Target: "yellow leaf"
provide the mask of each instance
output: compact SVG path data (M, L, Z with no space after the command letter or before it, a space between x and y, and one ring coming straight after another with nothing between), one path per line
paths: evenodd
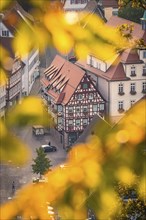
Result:
M73 46L74 43L73 40L72 36L68 34L68 33L60 29L59 29L53 32L53 41L54 45L60 52L64 54L68 54L71 50Z

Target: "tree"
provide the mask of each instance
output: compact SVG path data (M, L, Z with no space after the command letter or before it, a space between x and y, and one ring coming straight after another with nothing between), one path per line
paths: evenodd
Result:
M145 187L145 172L146 162L144 153L146 138L145 108L146 104L145 100L141 100L128 111L123 119L109 131L96 127L97 132L89 138L87 142L73 147L69 153L67 159L66 168L56 167L53 171L45 174L49 181L45 184L31 184L18 192L14 200L2 205L1 210L1 219L12 219L16 216L21 213L23 219L30 219L30 215L34 219L44 220L50 219L48 215L48 210L47 203L52 204L57 210L62 219L70 219L74 220L87 218L87 210L92 209L98 219L115 219L114 217L120 208L116 193L114 189L115 183L120 182L123 187L124 185L133 187L137 176L139 176L139 183L135 190L145 205L146 198ZM97 16L87 16L87 14L81 14L82 18L79 23L76 14L67 14L49 7L50 0L42 0L38 1L30 0L35 8L40 6L41 10L32 10L35 17L38 17L36 27L28 23L28 27L24 24L20 26L13 42L14 49L23 55L38 44L41 51L48 45L54 45L61 53L67 54L73 47L78 58L84 58L90 53L96 55L97 57L106 59L112 56L118 50L132 47L129 41L125 41L121 35L117 33L117 29L110 28L100 21ZM1 161L13 160L16 164L23 164L25 155L24 146L10 134L10 128L17 125L38 124L42 121L42 117L47 121L45 116L37 99L24 99L24 102L11 112L10 117L6 117L5 123L0 119L0 144ZM38 155L32 166L33 172L42 175L50 168L50 161L45 157L45 153L40 148L36 150ZM0 80L4 78L5 74L7 53L3 50L4 55L1 63ZM0 6L4 10L12 0L2 0ZM11 21L17 19L15 16ZM139 2L134 0L131 2Z
M41 177L41 176L45 174L46 172L52 170L49 168L53 165L49 164L52 162L46 157L46 154L42 148L41 147L37 149L36 148L37 156L34 160L33 158L34 164L32 164L32 167L33 173L40 174L40 179Z
M119 4L120 7L124 7L128 5L130 3L132 4L130 5L134 8L142 8L146 10L146 0L117 0Z
M139 23L142 21L139 19L143 17L144 9L142 8L138 8L132 7L132 2L128 2L130 3L128 4L124 7L125 8L121 7L118 12L118 16L124 18L128 20L130 20L134 22Z

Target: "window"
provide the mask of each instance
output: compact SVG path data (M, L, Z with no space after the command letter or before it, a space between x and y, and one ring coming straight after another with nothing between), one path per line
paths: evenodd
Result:
M118 94L120 95L124 95L123 84L124 83L120 83L118 87Z
M7 30L2 30L2 36L7 37L9 36L9 31Z
M146 51L143 51L143 58L146 58Z
M135 100L131 100L130 103L132 107L135 102Z
M97 112L98 107L96 106L98 105L93 105L93 112Z
M87 106L83 106L83 112L87 112L88 110Z
M132 66L131 69L131 75L129 76L136 76L136 70L134 66Z
M93 66L93 59L91 55L90 58L90 66Z
M82 98L82 94L78 94L78 100L82 100L83 96Z
M69 120L68 123L69 125L73 125L73 120Z
M73 107L69 107L68 110L69 113L73 113Z
M123 112L124 110L124 106L123 101L119 101L118 104L118 110L119 112Z
M76 112L80 112L80 107L76 107Z
M146 76L146 63L143 67L143 71L142 75L145 76Z
M93 93L89 93L89 99L93 99Z
M76 119L76 125L79 126L80 124L80 119Z
M60 117L58 117L58 124L62 124L62 118Z
M131 86L130 90L130 92L132 95L136 94L135 87L135 83L131 83L130 88Z
M142 85L142 92L145 93L146 93L146 82L143 82Z
M58 112L61 112L62 110L62 105L58 105Z
M87 125L88 121L88 119L83 119L83 125Z
M99 109L100 111L104 111L104 104L103 103L99 105Z
M87 83L83 83L83 89L87 89L88 88L88 84Z

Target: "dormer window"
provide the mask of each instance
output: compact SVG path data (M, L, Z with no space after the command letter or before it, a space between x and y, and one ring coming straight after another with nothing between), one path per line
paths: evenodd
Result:
M90 56L90 66L93 66L93 58L94 57Z
M131 75L129 76L133 76L131 77L136 76L136 71L135 66L132 66L131 69Z

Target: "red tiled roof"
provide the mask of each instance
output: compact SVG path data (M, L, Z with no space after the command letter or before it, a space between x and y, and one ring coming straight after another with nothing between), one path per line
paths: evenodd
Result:
M118 1L114 0L102 0L102 5L104 8L109 7L118 8Z
M44 86L48 86L49 85L49 81L45 78L43 78L42 77L41 82Z
M130 63L128 64L132 63L130 64L139 63L143 63L143 61L139 59L139 56L136 50L128 49L124 51L121 56L121 62L124 63L128 63L126 64Z
M118 57L113 64L113 66L112 64L106 72L104 72L102 71L93 67L92 67L89 65L84 61L80 61L76 62L77 65L93 73L98 77L99 77L103 78L109 81L114 81L125 80L129 79L127 78L122 65L120 62L120 58Z
M57 104L61 104L62 103L65 96L65 93L60 93L59 98L58 96Z
M142 30L142 25L123 18L121 18L117 16L113 16L107 21L106 25L114 27L116 27L120 26L124 24L128 24L128 25L132 24L134 25L132 34L133 38L138 39L139 39L143 38L146 43L146 31Z
M60 56L58 55L56 55L56 56L50 65L56 67L56 71L52 74L52 78L47 78L47 71L45 71L45 75L46 75L45 79L49 82L49 85L51 85L55 88L48 89L48 94L54 97L56 103L58 102L62 102L63 105L67 104L75 91L80 82L83 77L85 73L86 72L74 64L66 60ZM64 95L60 95L63 94L64 92Z

